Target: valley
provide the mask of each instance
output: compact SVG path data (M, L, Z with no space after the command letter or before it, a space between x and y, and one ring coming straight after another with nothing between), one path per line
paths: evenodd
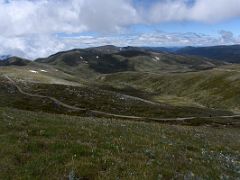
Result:
M71 176L82 179L107 179L111 177L127 179L137 179L150 176L154 179L160 177L167 179L171 177L180 178L204 178L211 177L215 179L228 177L235 178L239 176L239 152L240 144L239 140L240 116L240 65L195 56L181 55L169 52L154 52L143 48L130 47L120 48L113 46L103 46L98 48L78 49L58 53L46 58L42 58L31 61L17 57L8 57L0 62L0 125L1 133L0 170L0 177L18 178L16 176L29 178L36 177L45 179L54 172L55 179ZM6 145L11 153L7 153ZM151 168L153 173L148 174ZM37 152L41 154L36 157Z

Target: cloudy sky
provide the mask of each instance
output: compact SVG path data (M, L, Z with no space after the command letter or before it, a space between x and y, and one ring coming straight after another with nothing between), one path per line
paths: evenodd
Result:
M55 52L75 48L80 48L110 44L118 46L201 46L207 46L225 44L240 44L240 0L0 0L0 55L15 55L31 59L39 57L45 57Z

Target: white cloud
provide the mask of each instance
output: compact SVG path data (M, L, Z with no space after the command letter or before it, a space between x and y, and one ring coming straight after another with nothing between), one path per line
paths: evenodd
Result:
M32 34L65 32L66 33L73 33L86 31L109 32L118 31L129 25L140 23L159 23L165 21L174 21L189 20L207 22L213 22L235 17L240 17L240 13L239 9L240 5L240 0L197 0L191 5L189 5L188 0L166 0L155 3L149 8L142 7L143 11L139 8L130 0L36 0L9 0L7 4L5 0L0 0L0 32L1 36L19 36Z
M220 31L218 36L214 37L203 34L191 33L170 33L160 32L150 33L146 33L139 35L131 35L127 36L123 35L117 36L78 36L62 38L57 37L53 35L42 35L26 37L6 38L0 38L0 42L2 41L6 42L0 46L0 50L1 54L8 54L15 55L26 58L33 59L40 57L46 57L50 55L59 51L67 50L77 48L81 48L92 47L111 44L118 46L207 46L223 44L229 45L231 44L240 43L240 37L233 36L232 32L224 31Z
M148 24L177 21L193 21L209 23L217 22L232 18L240 17L240 0L195 0L194 3L189 4L189 0L162 0L147 7L140 7L133 3L133 0L7 0L0 0L0 54L9 54L32 58L47 56L58 51L74 48L100 45L107 44L113 44L121 46L130 45L145 45L164 46L187 45L206 45L227 44L240 43L239 37L235 37L231 32L221 31L219 37L211 37L206 35L190 33L146 33L139 36L132 35L128 36L119 34L119 32L128 33L128 26L135 24ZM101 34L98 36L82 36L75 38L63 38L55 35L61 33L70 34L74 33L78 34L83 32L96 32Z
M195 21L209 23L217 22L236 17L240 17L240 13L239 9L240 5L240 0L195 0L194 3L190 3L189 4L190 0L165 0L167 1L162 1L153 5L148 11L149 15L146 20L152 22L156 23L170 21L184 21L182 20ZM146 15L146 10L145 13Z
M128 25L138 22L138 16L136 11L129 0L54 0L40 0L36 1L22 0L9 0L9 3L5 3L4 1L0 1L0 34L6 36L27 35L37 33L54 33L61 32L70 33L88 31L114 31L118 30L122 27Z
M239 37L235 37L231 32L225 31L220 31L219 35L215 37L203 34L193 33L160 33L144 34L142 35L138 38L133 41L133 44L141 46L145 45L156 46L210 46L222 44L223 45L229 45L233 44L240 43L240 41Z
M195 4L191 9L190 7L190 14L189 12L190 18L188 19L193 20L207 22L216 22L225 20L230 18L239 17L240 15L239 6L240 8L240 1L238 0L197 0Z

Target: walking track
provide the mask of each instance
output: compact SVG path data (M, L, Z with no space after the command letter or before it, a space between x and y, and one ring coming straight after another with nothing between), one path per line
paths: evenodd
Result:
M116 118L126 119L133 120L137 120L151 122L161 122L165 123L169 122L183 122L187 120L192 120L200 118L200 119L204 119L223 118L229 118L240 117L240 115L239 114L233 115L218 116L212 117L186 117L168 118L152 118L133 116L121 115L109 113L101 111L93 110L89 110L84 108L80 108L75 106L72 106L60 101L57 99L53 97L36 94L29 93L22 90L20 86L18 86L16 82L8 76L6 75L4 75L5 78L14 85L21 94L32 97L45 98L46 98L52 101L56 104L58 105L74 111L85 111L89 113L90 114L98 116L104 116Z

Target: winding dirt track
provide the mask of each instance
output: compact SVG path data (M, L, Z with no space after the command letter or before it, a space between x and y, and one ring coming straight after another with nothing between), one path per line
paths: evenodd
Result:
M28 93L22 90L20 86L17 85L15 81L10 78L9 76L5 75L3 75L4 77L14 85L21 94L32 97L45 98L46 98L52 101L58 105L74 111L85 111L89 113L89 114L96 115L112 117L117 118L133 120L137 120L151 122L164 122L164 123L176 121L177 122L183 122L187 120L192 120L200 118L203 119L222 118L229 118L240 117L240 114L232 115L219 116L211 117L187 117L169 118L151 118L134 116L130 116L114 114L100 111L94 110L89 110L84 108L80 108L75 106L72 106L62 102L57 99L53 97L36 94Z
M20 86L17 85L15 81L12 80L9 76L5 75L3 76L8 79L17 89L21 94L33 97L44 98L50 99L50 100L59 105L66 108L74 110L86 110L81 108L80 108L66 104L60 101L55 98L47 96L35 94L28 93L23 91L20 87Z
M235 72L240 73L240 71L238 70L230 69L216 68L215 69L215 70L229 72Z

